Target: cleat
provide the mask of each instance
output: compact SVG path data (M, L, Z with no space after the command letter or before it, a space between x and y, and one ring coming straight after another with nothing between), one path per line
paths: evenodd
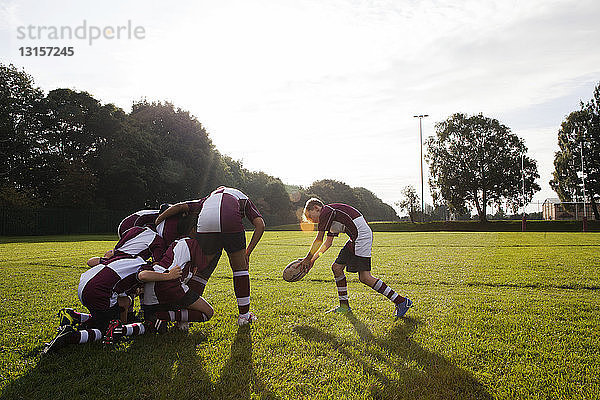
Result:
M43 351L44 354L55 352L61 348L65 347L69 342L70 338L76 333L75 329L70 325L65 325L60 328L59 332L51 342L47 343Z
M190 323L188 322L178 322L176 325L177 329L184 332L189 332L190 327Z
M118 342L124 335L123 326L119 320L111 320L106 332L102 341L106 345L112 345Z
M165 334L167 331L168 326L168 322L166 321L157 319L154 323L153 326L153 331L159 334Z
M163 334L167 332L168 324L168 322L163 320L155 319L153 320L147 320L143 322L144 326L148 333L152 333Z
M63 326L70 325L72 326L77 324L74 317L74 310L71 308L63 308L58 312L59 324L59 331Z
M325 314L332 313L344 314L348 314L352 313L352 309L348 306L344 305L340 305L340 306L335 307L325 312Z
M399 304L396 304L395 311L395 316L396 318L400 318L404 316L410 307L412 307L413 303L409 298L406 298L405 301Z
M249 324L257 320L257 317L251 312L247 312L249 313L239 315L238 320L238 326L241 326Z

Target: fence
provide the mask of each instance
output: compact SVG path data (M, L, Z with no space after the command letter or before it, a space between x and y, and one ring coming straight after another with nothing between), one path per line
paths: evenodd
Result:
M0 208L0 236L54 235L75 234L95 234L116 233L119 223L124 218L137 210L130 210L125 211L113 210L83 209L20 209ZM268 227L290 222L276 215L263 215ZM252 225L245 218L244 222L247 229L252 229Z
M46 235L71 234L115 233L120 221L132 212L126 211L87 209L14 209L0 208L0 235L4 236L13 235Z

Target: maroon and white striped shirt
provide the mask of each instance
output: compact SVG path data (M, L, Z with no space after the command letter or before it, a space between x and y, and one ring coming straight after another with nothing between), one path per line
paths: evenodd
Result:
M214 191L206 198L187 203L191 211L195 211L199 210L197 232L202 233L235 233L244 231L243 218L247 218L251 222L256 218L262 216L256 207L248 197L238 189L222 187Z
M153 230L148 227L142 227L134 226L126 231L116 245L114 249L115 255L120 254L127 254L133 257L140 257L147 260L152 256L153 260L157 261L161 259L165 251L165 240Z
M135 226L140 227L149 226L154 230L154 223L159 214L159 210L140 210L130 215L122 220L118 227L118 234L120 239L126 231Z
M89 269L81 275L78 290L78 296L83 305L90 310L100 311L109 309L117 303L117 295L128 291L135 287L138 283L137 278L137 272L146 262L142 257L133 257L123 253L107 259L102 259L100 264Z
M207 261L196 239L188 238L182 238L172 243L165 253L162 259L157 264L144 266L139 270L149 270L157 272L165 273L169 271L178 264L182 270L182 275L180 279L167 281L147 282L144 285L144 305L167 304L176 302L183 297L189 289L187 283L192 277L196 271L206 268Z
M337 236L341 233L345 233L349 236L352 246L355 255L363 257L371 257L371 251L373 235L371 230L362 214L354 208L348 205L341 203L333 203L324 206L321 211L319 217L319 221L317 229L320 231L328 231L327 236Z

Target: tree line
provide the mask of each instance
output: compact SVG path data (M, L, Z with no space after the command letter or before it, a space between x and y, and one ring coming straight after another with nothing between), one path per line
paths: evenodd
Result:
M32 77L14 66L0 64L0 207L25 208L94 208L135 211L144 208L156 208L159 204L203 197L220 185L236 187L252 198L270 225L296 223L305 200L312 196L320 197L326 202L345 202L355 205L371 220L394 220L398 218L394 210L365 188L352 188L341 182L329 180L317 181L307 188L287 188L279 178L244 168L241 162L218 152L207 131L196 117L168 102L151 102L144 100L134 102L129 113L112 104L103 104L87 92L61 88L46 93L36 86Z

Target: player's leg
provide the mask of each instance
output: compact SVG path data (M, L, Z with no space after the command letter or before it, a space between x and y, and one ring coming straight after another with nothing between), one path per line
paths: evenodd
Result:
M381 279L372 276L370 270L365 270L363 271L358 271L359 275L359 280L364 284L372 288L372 289L385 296L394 303L396 308L395 315L398 317L402 317L412 305L412 301L399 295Z
M250 286L249 273L246 255L246 241L245 232L239 232L235 233L225 233L221 234L223 247L227 253L233 273L233 279L234 291L237 301L239 314L238 321L238 325L244 325L252 322L256 320L256 316L250 311Z
M340 306L327 311L330 312L348 312L350 309L348 298L347 283L346 277L344 272L350 255L350 242L349 240L339 253L331 268L333 273L339 298Z
M80 344L98 341L103 338L102 332L98 329L91 329L77 330L71 325L64 325L59 328L59 331L55 337L51 342L47 343L42 353L50 353L55 352L59 349L71 344Z
M210 277L214 271L222 254L222 251L219 251L216 255L212 255L207 267L201 270L194 274L187 284L189 287L191 289L199 295L202 296L204 292L207 283Z
M345 265L334 262L331 266L334 277L338 294L339 302L341 307L349 308L348 294L347 283L346 277L344 271L345 269Z
M233 280L234 290L238 306L239 315L238 320L238 325L244 325L257 319L250 311L250 285L248 265L246 264L245 249L242 249L228 254L230 265L233 271Z

